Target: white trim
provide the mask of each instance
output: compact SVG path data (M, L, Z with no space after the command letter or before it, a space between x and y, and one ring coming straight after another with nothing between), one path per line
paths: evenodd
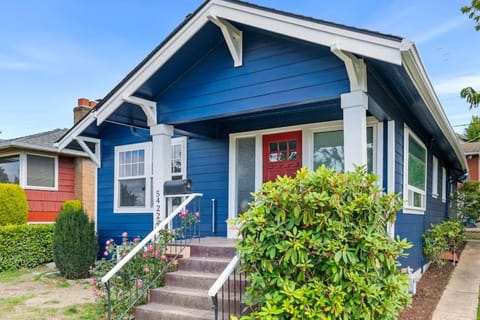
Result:
M376 126L373 127L374 131L373 132L373 148L374 152L373 157L373 165L374 171L378 178L378 185L383 188L383 161L385 156L384 143L384 126L383 122L378 122ZM367 140L367 146L368 144L368 138ZM368 155L367 158L368 161Z
M410 214L424 214L426 210L427 198L427 181L428 163L427 161L428 157L428 153L426 148L424 144L409 128L405 124L404 129L404 173L403 190L404 208L403 212ZM424 149L425 153L425 160L424 182L425 190L420 189L415 187L408 184L408 172L409 138L410 136ZM409 191L411 192L420 194L422 197L422 207L413 207L408 204L409 196L408 197Z
M445 167L442 167L442 187L441 196L441 200L444 204L446 202L446 198L447 180L447 176Z
M395 171L396 165L395 158L396 154L395 147L396 146L395 141L395 120L390 120L387 124L387 151L386 155L387 159L387 184L386 188L388 193L395 193ZM394 238L395 232L395 222L391 223L388 223L387 228L388 233Z
M450 124L450 123L444 111L426 72L419 54L414 43L404 39L402 42L401 53L403 64L407 73L411 79L431 114L453 149L456 156L459 160L464 170L468 168L463 150L458 141L457 136Z
M181 151L181 172L174 175L173 170L172 173L172 180L174 176L181 176L182 179L185 179L187 176L187 164L188 166L187 157L187 137L183 136L182 137L178 137L174 138L171 139L172 151L172 161L174 157L173 148L176 145L180 145Z
M436 199L439 196L438 191L438 161L437 157L433 156L432 157L432 186L431 184L432 192L432 197Z
M333 53L344 62L348 76L350 84L350 91L352 92L356 91L367 92L367 75L366 66L363 59L359 59L351 53L342 51L338 43L333 43L330 47L331 52Z
M219 27L229 50L231 55L234 62L234 67L239 67L243 65L243 32L239 30L234 26L227 21L223 19L217 17L213 15L207 15L207 19Z
M58 156L54 156L37 153L24 152L20 154L20 166L23 170L23 174L20 172L20 179L21 185L24 189L35 190L58 191L59 184L58 180L59 180ZM54 185L55 186L51 187L28 185L28 156L30 155L40 157L50 158L54 158Z
M140 98L133 96L123 97L123 101L132 104L139 106L147 117L147 123L149 127L153 126L157 124L157 105L155 101L151 101L146 99Z
M93 138L89 137L78 136L74 138L80 146L84 152L88 154L89 158L96 164L97 168L101 168L101 160L100 143L100 139ZM89 142L94 143L94 151L93 151L87 146L86 142Z
M145 213L152 212L151 201L151 196L152 158L152 142L144 142L140 143L116 146L114 149L114 188L113 192L114 196L114 208L113 206L114 213ZM119 156L120 152L125 152L132 150L144 150L144 173L142 176L134 177L128 177L132 179L137 178L145 178L145 207L120 207L119 202L119 196L118 192L119 186Z

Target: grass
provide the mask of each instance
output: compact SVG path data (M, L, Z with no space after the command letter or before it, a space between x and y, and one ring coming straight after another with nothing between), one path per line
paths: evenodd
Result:
M5 298L0 298L0 315L3 314L7 314L11 312L16 308L14 307L21 305L32 297L33 296L24 295L22 296L11 297Z
M6 271L0 273L0 283L4 283L17 282L19 281L18 278L26 274L30 273L30 271L26 269L22 269L18 270Z
M480 320L480 291L479 293L478 301L477 314L477 320Z

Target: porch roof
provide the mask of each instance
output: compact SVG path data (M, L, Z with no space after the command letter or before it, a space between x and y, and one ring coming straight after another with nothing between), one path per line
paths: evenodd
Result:
M433 139L440 142L443 150L449 154L447 159L457 171L464 171L467 167L463 152L449 123L425 71L423 64L414 44L400 37L347 26L281 11L235 0L206 0L194 13L190 15L107 95L90 113L66 133L58 142L60 149L71 147L75 137L82 135L95 137L102 121L111 121L144 128L148 128L148 120L141 108L129 102L125 98L133 97L145 99L154 103L165 89L180 75L186 72L216 43L224 40L216 25L210 22L211 17L224 19L240 29L245 28L252 28L280 36L303 41L316 45L328 47L334 46L365 59L368 68L383 79L388 79L387 85L393 86L392 91L397 91L400 103L407 102L419 117L422 128ZM195 119L195 121L206 121L210 119ZM178 123L168 123L174 126Z

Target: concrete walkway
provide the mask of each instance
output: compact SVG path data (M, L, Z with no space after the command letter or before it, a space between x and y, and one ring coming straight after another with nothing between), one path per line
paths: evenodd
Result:
M462 253L459 263L456 267L446 288L432 316L432 320L476 320L480 281L480 241L468 241Z

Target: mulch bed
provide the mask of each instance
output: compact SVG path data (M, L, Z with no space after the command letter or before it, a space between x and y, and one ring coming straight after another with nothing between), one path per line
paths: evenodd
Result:
M416 290L417 288L416 294L413 298L412 305L408 307L399 315L398 320L414 320L431 319L434 311L438 303L454 269L453 263L448 262L442 268L435 265L431 265L424 274L421 279L417 284ZM463 246L460 250L459 257L463 248Z

